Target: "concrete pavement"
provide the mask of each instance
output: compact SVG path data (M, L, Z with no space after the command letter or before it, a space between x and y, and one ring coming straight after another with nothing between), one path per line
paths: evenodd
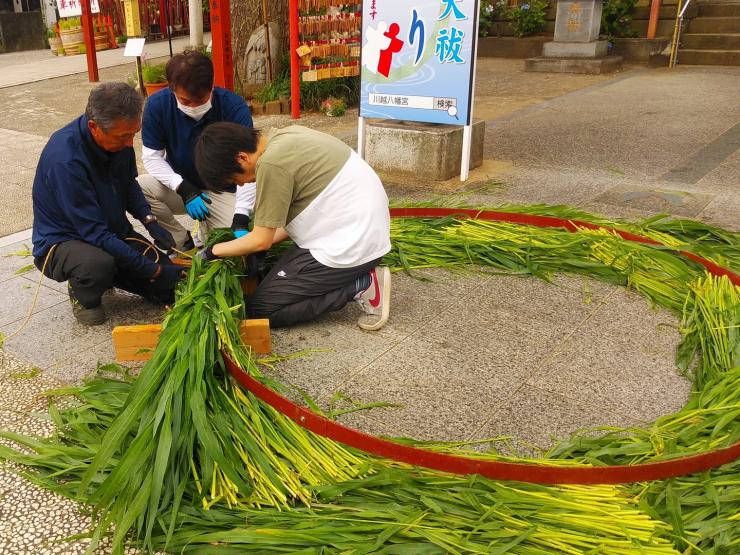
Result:
M87 72L86 55L66 56L54 56L49 49L39 51L0 54L0 89L36 82L59 77ZM124 47L97 52L98 69L130 64L133 58L124 58ZM143 59L153 59L169 55L169 43L165 41L146 43L143 54ZM178 52L189 46L189 37L179 37L172 40L173 52ZM204 37L205 45L211 40L208 32Z
M329 350L282 363L274 371L277 378L301 387L324 404L339 390L359 402L390 401L404 406L348 415L341 421L372 433L449 440L500 437L499 447L533 453L581 427L639 424L682 407L691 385L677 374L674 363L678 322L674 314L650 308L642 297L623 289L580 277L558 276L551 285L532 278L450 274L443 271L427 271L428 282L394 274L392 315L387 327L375 334L356 328L357 310L352 306L312 324L274 332L274 351L284 354L310 348ZM610 216L638 217L663 212L689 216L738 230L740 159L735 130L740 123L736 94L740 87L740 70L685 67L672 71L631 68L612 77L526 74L519 60L484 59L479 62L478 114L487 119L486 163L478 175L487 185L444 198L443 202L570 204ZM29 323L0 350L0 428L48 433L48 425L31 419L25 412L45 408L39 393L61 383L76 382L113 357L109 334L114 324L156 322L162 313L141 300L116 291L103 299L112 320L97 328L83 328L73 320L63 285L44 280ZM49 134L81 112L90 87L84 76L74 75L0 90L0 173L0 199L14 199L0 206L0 285L3 289L0 331L8 337L23 324L40 278L35 268L26 272L31 178L38 154ZM0 473L0 553L83 553L85 543L55 544L55 540L85 530L86 520L72 504L33 487L4 468ZM356 139L356 110L341 119L312 114L298 122L330 131L351 143ZM425 200L437 196L426 191L408 191L386 182L394 200ZM280 127L293 123L284 116L256 117L258 128ZM101 79L123 79L129 70L122 66L102 70ZM58 102L58 90L65 90L66 101Z

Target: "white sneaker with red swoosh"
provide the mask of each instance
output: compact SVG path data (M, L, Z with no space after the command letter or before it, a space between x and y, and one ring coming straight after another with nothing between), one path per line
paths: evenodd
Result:
M388 320L390 308L391 280L391 274L388 267L377 267L370 272L371 284L356 300L363 310L366 313L358 319L358 326L363 329L373 331L382 328Z

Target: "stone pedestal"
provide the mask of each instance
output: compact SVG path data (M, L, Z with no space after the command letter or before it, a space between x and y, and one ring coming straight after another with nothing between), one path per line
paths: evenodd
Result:
M366 127L365 160L382 176L397 177L422 182L441 182L460 175L463 133L463 128L459 126L390 120L368 122ZM483 120L474 120L472 127L472 140L470 160L470 169L481 166L483 159L485 124Z
M594 75L610 73L620 70L622 67L622 58L619 56L606 56L601 58L548 58L544 57L532 58L525 60L525 70L532 72L546 72L587 74Z
M607 56L608 42L604 40L598 40L591 42L584 43L570 42L548 42L543 45L543 56L553 58L595 58Z
M528 59L525 66L527 71L564 72L575 73L604 73L621 69L622 58L617 56L607 56L607 41L599 40L599 34L602 11L602 0L560 0L557 5L554 41L545 43L542 57Z

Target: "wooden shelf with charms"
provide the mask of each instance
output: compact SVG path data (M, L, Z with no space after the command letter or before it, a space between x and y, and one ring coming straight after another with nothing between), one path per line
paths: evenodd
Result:
M291 45L299 59L297 75L292 74L293 90L299 89L299 81L312 82L327 79L360 76L360 67L362 20L362 3L337 0L294 0L290 3L297 9L297 17L291 18Z

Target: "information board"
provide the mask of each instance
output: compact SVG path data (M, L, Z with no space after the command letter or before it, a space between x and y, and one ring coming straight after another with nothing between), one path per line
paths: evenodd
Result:
M361 83L360 117L394 119L470 126L478 21L479 0L365 0L363 4L362 21Z

